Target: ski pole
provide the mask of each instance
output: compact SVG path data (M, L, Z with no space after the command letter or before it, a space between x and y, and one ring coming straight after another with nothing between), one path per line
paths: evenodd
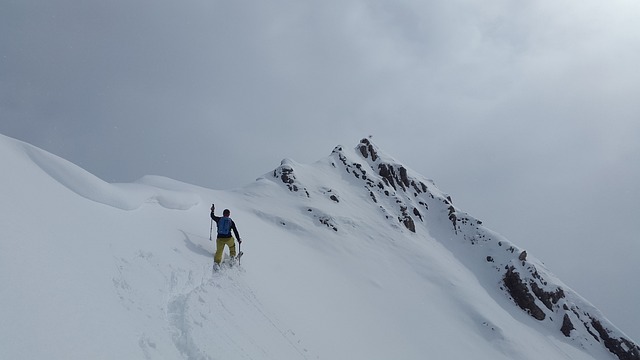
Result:
M212 231L213 217L211 217L210 224L210 241L212 241ZM213 214L215 207L216 206L212 203L211 209L211 213Z

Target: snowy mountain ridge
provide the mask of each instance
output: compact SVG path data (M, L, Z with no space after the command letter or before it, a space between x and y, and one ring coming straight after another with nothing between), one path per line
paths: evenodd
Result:
M439 191L433 182L411 171L381 151L367 139L363 139L356 148L355 154L346 155L345 150L339 146L332 153L332 166L341 168L358 180L370 196L373 203L378 204L381 211L391 226L398 229L400 223L408 230L415 233L416 227L421 225L426 233L449 221L452 234L437 237L455 253L464 253L467 257L463 260L475 272L483 272L484 285L488 287L498 286L514 303L531 316L586 348L603 345L620 359L640 359L640 348L617 329L595 308L557 279L539 260L528 257L526 251L519 248L501 236L484 227L481 222L454 206L451 197ZM303 191L309 196L307 188L296 181L295 172L289 165L284 164L274 172L274 177L280 177L291 191ZM337 231L337 227L330 217L318 219ZM461 251L457 249L465 244L475 247L472 251Z
M323 358L414 359L428 355L440 358L542 359L640 359L640 349L591 305L550 273L542 263L455 206L449 196L437 189L434 183L385 154L366 138L353 149L337 146L328 157L308 166L284 159L280 166L247 186L228 191L211 190L152 175L131 184L109 184L58 157L18 141L0 136L4 172L0 176L3 205L1 209L0 270L5 275L0 282L5 295L0 300L3 322L0 326L0 358L89 358L206 359L229 358ZM246 254L242 266L211 273L213 243L209 242L208 208L213 201L219 208L230 207L243 237Z

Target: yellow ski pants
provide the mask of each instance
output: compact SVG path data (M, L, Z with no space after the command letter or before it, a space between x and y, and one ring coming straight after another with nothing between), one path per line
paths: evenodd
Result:
M214 262L218 264L222 263L223 252L226 244L229 248L231 258L235 258L236 254L236 250L234 238L230 237L231 238L216 238L216 251L214 257Z

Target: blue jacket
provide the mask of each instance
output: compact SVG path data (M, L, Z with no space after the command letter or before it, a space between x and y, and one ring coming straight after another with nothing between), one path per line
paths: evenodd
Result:
M231 225L229 230L228 233L222 233L218 232L217 237L220 238L230 238L232 237L231 232L232 230L238 240L240 240L240 236L236 227L235 223L232 219L231 221ZM221 217L215 216L213 210L211 213L211 218L215 221L218 226L219 222L223 217ZM218 227L218 228L220 232L220 227Z

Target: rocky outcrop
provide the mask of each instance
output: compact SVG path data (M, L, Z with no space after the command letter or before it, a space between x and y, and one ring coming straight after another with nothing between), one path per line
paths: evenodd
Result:
M563 333L565 337L570 337L571 333L571 331L575 329L575 328L568 315L569 314L564 314L563 319L563 323L561 329L560 329L562 333Z
M616 337L611 330L607 329L598 319L591 318L591 325L598 333L606 348L621 360L636 360L640 359L640 348L636 344L625 338Z
M290 160L286 159L282 161L280 166L273 171L273 177L280 180L291 192L300 192L304 193L307 197L311 197L308 191L297 179L294 170L293 166Z
M406 167L393 163L384 161L375 146L367 139L362 139L355 152L362 158L358 159L349 158L341 146L336 147L332 153L335 160L334 165L342 167L346 173L351 175L362 183L373 203L385 203L385 205L380 205L384 212L387 219L396 219L395 224L400 223L409 231L416 232L416 221L424 222L424 218L418 208L429 209L425 202L414 204L410 198L409 188L413 186L416 195L427 191L427 186L423 183L418 184L415 180L410 180Z
M436 198L429 191L429 187L422 181L409 175L408 169L404 166L382 156L376 146L371 143L369 139L364 138L356 148L368 167L358 163L342 162L348 167L354 167L360 171L365 167L369 168L373 173L367 178L363 172L363 179L367 180L365 186L374 202L378 203L380 198L390 199L393 206L392 212L398 214L394 217L408 230L415 233L417 222L424 223L425 219L422 211L429 211L428 201ZM420 199L423 195L427 199ZM356 171L354 176L359 177ZM338 157L343 158L338 152Z
M546 316L542 309L536 305L535 297L532 294L525 281L524 282L514 267L509 267L503 278L503 282L507 290L516 304L537 320L544 320Z
M540 321L545 321L554 326L555 319L563 319L557 327L564 336L583 344L590 342L589 337L602 345L621 360L640 360L640 347L625 337L607 320L600 317L596 309L590 308L586 305L580 305L567 296L565 289L552 283L546 274L539 272L534 265L526 260L526 252L522 251L513 265L507 266L502 281L504 288L515 304L534 318ZM589 309L581 309L585 306Z

